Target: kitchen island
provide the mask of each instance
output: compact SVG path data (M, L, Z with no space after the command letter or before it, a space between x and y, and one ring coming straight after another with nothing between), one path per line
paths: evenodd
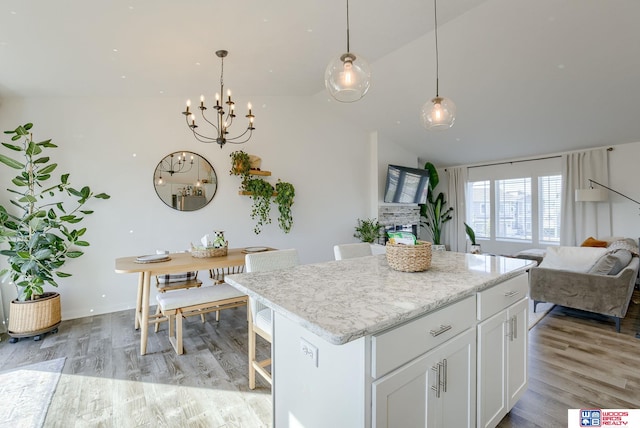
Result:
M425 272L408 273L391 270L383 255L297 266L283 271L251 273L228 276L225 281L274 310L273 347L273 381L274 425L278 427L298 427L477 426L492 426L492 421L511 408L509 395L516 398L526 389L527 269L536 263L528 260L448 252L434 252L431 268ZM487 375L495 385L497 375L503 375L506 393L495 403L482 400ZM507 363L513 359L521 369L520 381L514 383L515 373ZM519 345L519 351L508 352L514 339ZM512 382L517 392L508 394ZM501 360L501 367L495 367L495 360Z

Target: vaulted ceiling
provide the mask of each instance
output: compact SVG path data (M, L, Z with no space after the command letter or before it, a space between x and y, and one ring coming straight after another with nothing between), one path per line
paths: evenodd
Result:
M213 53L221 48L231 52L225 62L225 85L246 96L310 96L328 104L338 115L364 129L377 131L438 165L456 165L640 141L640 25L640 2L636 0L439 0L438 7L440 70L440 94L455 100L458 111L455 127L443 132L428 132L420 125L420 107L435 95L435 67L433 2L429 0L349 0L351 50L368 59L372 68L372 85L368 94L357 103L343 104L329 100L322 81L328 61L346 50L346 0L267 1L169 0L119 0L96 2L77 0L0 0L0 100L12 97L89 96L148 97L190 97L209 87L213 94L219 78L219 61Z

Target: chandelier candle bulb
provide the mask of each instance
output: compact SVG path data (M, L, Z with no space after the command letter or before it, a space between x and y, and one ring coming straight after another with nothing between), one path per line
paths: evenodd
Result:
M205 108L204 103L204 95L201 95L200 100L200 108L203 109Z
M190 113L190 108L191 102L192 101L188 100L186 102L186 112L185 112L188 116Z

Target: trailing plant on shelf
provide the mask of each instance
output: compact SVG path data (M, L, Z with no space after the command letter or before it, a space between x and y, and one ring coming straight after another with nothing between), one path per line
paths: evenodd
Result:
M12 207L0 206L0 244L8 244L8 249L1 249L0 254L6 256L10 267L0 270L0 276L9 277L16 286L19 301L33 300L44 294L44 285L59 286L53 277L64 278L72 275L60 270L69 258L77 258L85 254L78 248L90 246L83 238L87 228L75 229L76 225L94 211L81 209L91 199L110 199L109 195L102 193L94 194L87 185L79 189L71 187L68 173L62 174L58 180L52 180L52 174L58 167L44 151L58 147L49 140L38 142L34 141L30 132L33 126L30 122L4 134L10 134L12 143L21 139L21 144L1 143L4 147L18 154L19 158L13 158L0 153L0 162L19 173L11 181L15 188L6 189L15 197L9 200Z
M295 191L294 186L290 183L279 180L274 187L263 178L251 176L251 156L240 150L229 154L232 160L231 165L230 174L241 176L242 180L240 190L251 197L253 202L251 216L252 219L256 221L254 228L254 233L259 234L264 226L272 222L270 216L272 197L274 197L274 201L278 206L279 213L278 220L278 225L285 233L289 233L293 224L293 218L291 212L291 207L294 203Z
M240 151L235 151L230 154L232 160L231 165L230 175L236 175L241 176L243 184L249 178L250 166L251 166L250 157L245 151L239 150Z
M253 202L251 216L252 219L256 221L254 228L254 233L259 234L262 230L263 226L271 223L270 213L271 207L271 199L273 196L274 190L273 186L262 178L247 178L242 187L245 191L249 192Z
M361 240L362 242L373 243L380 237L382 225L375 219L364 219L366 220L357 219L357 225L355 228L355 232L353 236Z
M420 204L420 217L425 221L421 221L421 225L425 226L430 232L434 245L441 245L441 236L444 224L452 219L451 212L453 211L453 207L446 208L447 203L444 195L441 191L436 197L435 190L439 182L439 177L435 167L432 163L427 162L424 168L429 171L429 177L427 199L426 204Z
M275 201L278 206L279 213L278 222L279 226L285 233L289 233L293 224L293 220L291 212L291 207L294 203L295 189L291 183L278 181L275 186L275 190L276 192Z

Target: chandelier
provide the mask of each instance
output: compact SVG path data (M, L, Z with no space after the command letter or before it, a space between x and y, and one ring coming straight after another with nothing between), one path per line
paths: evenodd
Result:
M363 57L350 51L349 16L349 2L347 1L347 52L331 61L327 67L325 73L325 86L333 98L340 102L353 102L362 98L369 91L371 73L369 64Z
M205 135L197 130L196 119L194 115L190 110L191 105L191 101L187 99L186 110L181 114L185 115L187 125L193 133L196 140L206 143L216 142L222 148L226 143L239 144L245 143L251 138L254 128L253 123L255 116L252 114L251 103L248 103L248 114L244 116L248 119L248 125L245 131L241 134L235 137L228 137L229 129L232 125L235 117L235 104L231 97L231 91L227 90L227 100L225 101L220 98L224 96L224 83L223 78L224 58L228 55L228 51L224 50L219 50L215 53L221 60L220 88L220 92L215 94L215 106L210 107L215 110L216 118L207 118L205 111L207 110L204 95L201 95L199 108L201 111L202 120L210 125L215 129L216 135L212 136Z
M422 109L421 115L423 126L429 130L445 130L452 127L455 121L456 107L452 100L439 96L439 61L437 23L437 9L436 0L434 0L434 23L436 62L436 97L425 103Z
M177 156L176 160L173 153L168 156L161 161L158 165L156 169L159 173L158 184L163 184L162 174L166 173L172 176L176 174L189 172L192 168L194 163L194 157L192 154L189 161L187 161L187 157L185 152L181 153L183 154Z

